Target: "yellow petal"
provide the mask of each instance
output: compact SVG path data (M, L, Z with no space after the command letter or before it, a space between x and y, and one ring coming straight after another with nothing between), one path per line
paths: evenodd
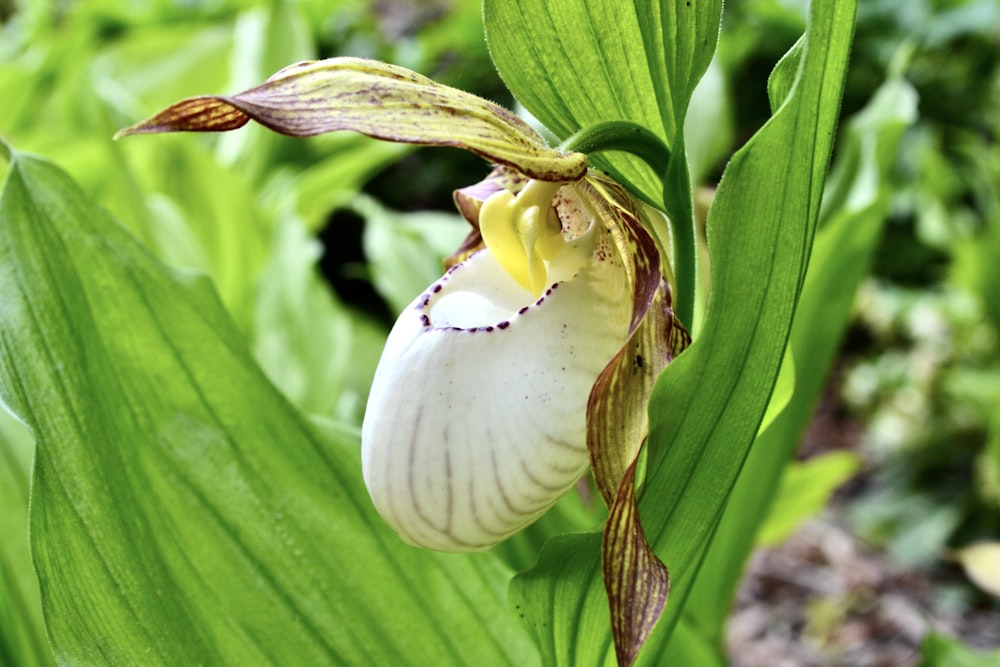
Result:
M517 283L536 296L544 289L548 281L547 262L553 259L565 245L561 232L561 227L551 202L562 184L532 180L515 195L504 189L490 196L482 205L479 212L479 227L484 243L499 263Z

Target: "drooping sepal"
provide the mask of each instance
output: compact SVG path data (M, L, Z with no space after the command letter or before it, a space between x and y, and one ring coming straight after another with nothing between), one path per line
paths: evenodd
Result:
M669 285L662 277L659 251L655 241L642 223L641 206L618 185L607 180L598 180L590 184L593 206L602 209L602 214L616 221L609 229L609 235L625 269L632 297L632 308L628 341L608 363L592 389L588 404L588 447L596 483L606 506L611 507L625 471L635 458L648 431L647 401L656 378L675 355L670 343L671 332L679 326L673 317Z
M612 632L619 667L630 667L655 626L666 605L670 587L669 574L667 568L652 551L645 537L639 517L635 493L635 460L624 473L609 514L602 541L602 571L610 609Z
M351 130L379 139L404 143L458 147L475 153L490 161L510 166L538 180L565 182L577 180L587 172L587 157L581 153L565 153L547 146L539 134L510 111L475 95L433 81L405 68L363 58L340 57L288 66L258 86L230 96L200 96L179 101L149 119L121 131L117 136L146 133L186 131L228 131L244 126L251 118L274 131L293 136L310 136L341 130Z
M691 342L688 335L674 315L671 304L671 289L661 270L659 246L646 228L646 211L616 183L599 180L590 183L595 196L593 202L618 223L609 227L615 248L625 267L632 297L632 314L628 341L608 363L593 386L588 402L588 449L595 481L609 512L602 542L602 566L619 666L631 666L665 608L669 586L668 570L649 548L639 517L635 491L635 467L649 428L648 400L660 372Z
M627 343L601 373L592 391L588 405L588 444L595 481L607 506L611 506L617 493L619 482L636 457L648 432L648 398L659 375L685 346L690 338L674 317L670 304L670 289L666 280L661 279L653 300Z

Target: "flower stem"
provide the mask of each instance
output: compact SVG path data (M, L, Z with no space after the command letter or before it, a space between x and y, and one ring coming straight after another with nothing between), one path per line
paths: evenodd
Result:
M615 150L627 152L640 158L648 164L661 179L670 160L670 151L660 138L645 127L630 121L604 121L586 127L573 134L560 145L560 149L567 152L573 151L587 154L604 151Z

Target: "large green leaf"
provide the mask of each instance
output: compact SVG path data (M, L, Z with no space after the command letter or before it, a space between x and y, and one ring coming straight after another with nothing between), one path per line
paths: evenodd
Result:
M601 121L628 120L646 127L672 147L680 140L686 109L693 91L712 58L717 40L722 0L632 0L484 0L484 19L487 39L494 61L506 84L522 104L556 135L564 139L575 131ZM632 155L613 155L596 162L636 188L650 201L662 201L661 177Z
M169 270L154 259L83 194L61 170L38 158L15 154L0 199L0 363L0 398L31 427L37 442L30 515L32 548L54 653L61 662L74 665L283 664L530 664L537 660L527 636L507 610L503 587L510 573L495 557L433 554L406 547L377 519L361 483L356 434L330 428L320 431L302 419L253 363L244 340L204 277Z
M895 77L883 85L866 108L848 123L840 154L824 196L823 225L818 233L791 334L790 345L796 360L795 395L776 420L759 435L743 469L698 582L690 612L702 631L721 643L724 618L757 533L778 490L783 468L791 457L811 415L846 327L858 285L866 274L883 227L893 189L891 176L902 132L916 117L916 95L908 83Z
M708 238L711 261L711 291L703 330L687 354L681 356L662 376L651 401L650 463L641 510L659 554L672 569L674 606L669 607L659 629L666 633L678 619L743 463L761 423L780 368L809 258L837 121L853 31L856 2L811 2L810 19L803 40L777 67L769 86L774 114L767 123L732 159L721 181L708 221Z
M758 430L779 370L811 247L836 122L853 27L855 6L853 2L813 3L808 32L799 48L782 62L773 85L775 113L765 127L734 156L722 180L709 220L712 290L703 329L690 349L673 362L660 378L651 401L648 473L640 505L643 522L658 554L670 569L673 588L665 613L639 662L651 663L662 650L680 616L743 461ZM579 576L597 557L558 558L573 549L549 549L531 573L515 579L511 592L516 600L530 600L529 619L539 636L544 653L562 664L603 664L607 654L594 647L610 647L610 636L591 637L597 622L565 623L562 618L607 619L607 606L592 592L597 583L572 589L557 596L541 594L554 578ZM578 550L590 550L588 542L580 540Z

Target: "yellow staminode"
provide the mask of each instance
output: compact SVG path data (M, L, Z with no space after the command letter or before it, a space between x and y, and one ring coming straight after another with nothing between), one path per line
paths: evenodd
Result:
M492 195L483 203L479 217L479 224L484 243L504 270L520 285L537 296L545 289L548 281L548 264L566 244L561 232L560 222L552 206L552 199L563 184L536 180L531 180L516 196L504 189Z

